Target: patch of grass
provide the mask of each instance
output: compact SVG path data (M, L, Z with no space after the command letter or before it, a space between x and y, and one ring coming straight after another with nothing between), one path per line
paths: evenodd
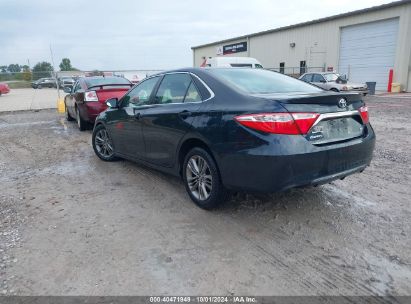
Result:
M9 82L7 83L11 90L12 89L27 88L31 88L31 86L30 82L24 81L16 81L12 82Z

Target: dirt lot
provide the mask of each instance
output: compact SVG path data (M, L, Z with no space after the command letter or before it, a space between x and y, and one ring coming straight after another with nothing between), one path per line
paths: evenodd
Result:
M126 161L104 163L94 156L90 142L91 132L79 133L74 123L68 123L53 110L32 111L0 114L0 291L4 294L33 295L151 295L155 294L190 295L228 295L232 294L269 295L411 295L411 189L410 184L411 148L411 99L368 98L372 122L378 137L374 161L365 172L321 187L292 190L284 193L265 195L236 194L221 208L212 212L203 211L192 204L179 180Z

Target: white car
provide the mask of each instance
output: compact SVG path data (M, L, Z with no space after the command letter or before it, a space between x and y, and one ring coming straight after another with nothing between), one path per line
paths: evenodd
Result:
M335 91L335 92L346 91L356 92L365 95L368 93L368 86L364 83L353 83L346 80L340 77L340 75L332 72L316 72L318 73L312 72L314 73L306 73L299 77L299 79L313 84L326 90Z
M202 67L239 67L260 68L264 68L261 64L257 59L249 57L237 57L226 56L222 57L218 57L208 58L202 65Z

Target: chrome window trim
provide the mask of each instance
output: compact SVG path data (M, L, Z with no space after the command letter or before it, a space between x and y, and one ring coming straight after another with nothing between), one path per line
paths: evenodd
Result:
M215 94L211 89L200 77L193 73L189 72L189 74L193 76L199 80L202 84L208 91L210 93L210 97L202 101L203 102L210 100L215 97Z
M194 77L199 80L202 84L207 90L210 94L210 97L206 99L200 101L194 102L173 103L171 103L165 105L178 104L184 104L201 103L210 100L215 97L215 94L210 88L200 77L195 74L191 72L179 71L175 72L166 72L158 74L153 75L144 79L144 81L150 78L158 76L162 76L176 74L188 74ZM161 105L163 104L159 104L157 105Z

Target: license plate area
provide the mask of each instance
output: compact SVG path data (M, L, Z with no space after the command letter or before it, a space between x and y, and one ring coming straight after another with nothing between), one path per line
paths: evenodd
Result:
M332 143L341 141L345 141L351 139L363 136L364 132L364 127L359 117L355 116L350 117L332 118L322 120L313 126L310 131L306 136L307 140L308 140L314 144L321 144Z

